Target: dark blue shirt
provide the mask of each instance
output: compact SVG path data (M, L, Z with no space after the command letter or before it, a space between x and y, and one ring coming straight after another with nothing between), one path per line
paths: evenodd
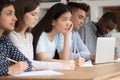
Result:
M17 61L27 61L28 65L28 68L24 71L31 71L32 67L32 65L30 61L17 49L9 39L5 36L1 36L0 39L0 76L4 76L8 75L8 70L9 66L10 66L14 63L12 63L6 59L9 58L10 58Z

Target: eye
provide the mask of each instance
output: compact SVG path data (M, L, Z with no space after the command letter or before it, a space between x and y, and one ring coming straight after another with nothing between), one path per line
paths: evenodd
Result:
M63 21L67 21L67 19L63 19Z
M35 16L37 15L33 13L30 15Z
M83 19L83 16L78 16L79 19Z
M8 16L12 15L12 12L8 12L7 14Z
M36 12L31 13L32 16L37 16L39 14Z

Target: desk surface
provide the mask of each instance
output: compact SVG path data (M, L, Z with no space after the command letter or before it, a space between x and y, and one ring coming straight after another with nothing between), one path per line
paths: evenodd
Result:
M100 78L100 77L105 76L106 78L106 75L110 75L108 77L112 74L119 73L120 76L120 63L109 63L105 64L101 64L95 65L92 67L76 67L76 69L74 70L69 70L67 71L61 70L59 71L64 73L64 75L60 76L46 76L48 77L44 76L36 76L38 77L34 76L32 76L26 77L28 76L24 77L11 77L13 76L0 77L0 80L100 80ZM102 80L102 77L101 79Z

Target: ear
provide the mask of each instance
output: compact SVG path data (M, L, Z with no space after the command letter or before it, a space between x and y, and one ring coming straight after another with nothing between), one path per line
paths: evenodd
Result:
M56 22L55 20L52 20L52 26L55 26Z

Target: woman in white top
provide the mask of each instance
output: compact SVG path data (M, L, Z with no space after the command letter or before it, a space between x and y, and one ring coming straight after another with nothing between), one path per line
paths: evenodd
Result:
M34 37L33 42L35 52L36 51L35 53L37 54L37 58L40 60L45 61L49 61L53 62L54 61L63 62L70 59L69 58L69 57L71 53L70 46L70 34L73 27L72 24L71 18L72 16L71 11L68 6L63 4L64 3L58 3L54 5L47 11L47 13L45 15L36 26L36 27L33 28L32 32ZM58 53L61 60L55 59L53 59L56 49Z
M70 66L66 65L56 62L47 62L37 61L33 60L33 47L32 43L33 41L33 37L30 31L31 31L31 30L35 25L38 19L38 16L40 8L39 3L41 2L38 0L16 0L14 6L15 6L16 14L17 19L18 19L15 26L15 31L12 31L9 35L9 37L10 39L19 50L32 62L33 68L38 70L39 69L72 69L75 67L70 65L68 65ZM67 67L64 67L65 66Z

